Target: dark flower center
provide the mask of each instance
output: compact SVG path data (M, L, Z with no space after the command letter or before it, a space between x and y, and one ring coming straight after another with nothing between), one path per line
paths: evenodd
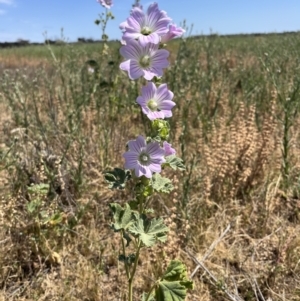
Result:
M142 34L146 36L151 34L152 32L152 31L148 26L144 26L141 31Z
M141 153L139 157L140 164L141 163L145 165L149 163L150 159L149 155L145 153Z
M146 68L150 66L150 61L151 63L150 58L150 56L148 55L146 55L142 57L141 58L139 62L141 66L141 67Z
M149 100L147 104L148 108L152 111L157 111L158 106L157 102L153 99L152 99L150 100Z

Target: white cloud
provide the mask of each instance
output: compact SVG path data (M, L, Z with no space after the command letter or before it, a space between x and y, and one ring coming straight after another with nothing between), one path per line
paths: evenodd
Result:
M13 0L0 0L0 4L12 5L13 4Z

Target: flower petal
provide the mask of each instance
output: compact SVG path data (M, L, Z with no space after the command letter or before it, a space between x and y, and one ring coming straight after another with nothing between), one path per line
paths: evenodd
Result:
M153 172L160 173L161 171L161 164L152 163L149 165L149 169Z
M126 59L138 59L140 56L140 47L136 43L132 43L132 41L128 41L127 45L122 46L120 49L120 54Z
M172 99L174 95L172 91L168 90L167 85L168 84L162 84L157 88L156 97L158 103L162 102L164 100L170 100Z
M131 60L130 61L130 66L128 74L130 78L130 79L134 80L139 78L144 75L145 75L145 71L140 67L137 61Z
M139 27L140 29L143 24L145 19L145 15L143 11L138 7L134 7L131 12L131 18L136 20L136 21L139 25Z
M137 177L146 176L147 178L151 178L152 176L151 170L150 170L148 166L144 166L139 164L135 167L135 174Z
M169 118L173 116L172 111L170 110L162 110L160 111L164 116L164 118Z
M170 146L173 146L166 141L163 142L163 147L165 151L165 156L167 156L171 155L176 154L176 150Z
M158 66L161 68L164 68L169 66L169 63L167 59L169 55L169 51L168 51L164 49L160 49L154 53L151 59L152 65L153 67Z
M162 76L163 72L159 70L156 71L156 69L154 72L149 70L150 69L146 69L142 72L144 72L144 78L149 81L153 79L154 76Z
M163 101L159 103L158 108L161 110L170 110L176 105L175 102L174 102L170 100L163 100Z
M160 119L164 119L165 117L165 115L163 111L153 111L149 110L148 114L147 112L147 117L151 120Z
M129 150L134 152L138 154L140 154L142 150L142 149L146 147L146 142L143 136L139 135L136 140L130 140L128 143Z
M130 67L130 60L127 60L125 61L120 64L120 69L124 71L129 71Z
M150 33L152 34L145 36L147 35L142 35L142 33L139 37L139 41L140 43L143 47L147 45L148 43L159 44L160 40L160 36L156 33Z
M146 86L142 87L142 95L145 100L148 101L154 98L154 96L157 90L155 84L153 82L149 82Z
M154 158L159 158L164 156L164 151L160 146L158 142L152 142L148 144L147 143L146 152L150 155L151 159Z
M125 168L130 169L135 169L135 168L138 163L138 154L134 152L130 151L129 151L125 153L124 152L123 156L125 159Z

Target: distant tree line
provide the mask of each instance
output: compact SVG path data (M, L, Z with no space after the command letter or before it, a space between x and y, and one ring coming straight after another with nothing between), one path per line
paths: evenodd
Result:
M52 45L58 45L65 44L66 42L62 40L58 39L57 40L47 39L43 42L39 43L35 42L31 42L28 40L18 39L17 41L13 42L0 42L0 48L1 48L22 47L30 45L41 45L45 44ZM79 37L76 42L69 42L68 44L87 43L101 43L104 41L100 40L96 40L91 38L85 38Z
M0 42L0 48L22 47L30 45L41 45L45 44L56 45L60 45L66 43L65 41L57 39L57 40L46 39L45 41L41 43L31 42L29 40L19 39L17 41L13 42ZM237 37L256 36L277 35L285 35L296 34L300 33L300 31L287 31L289 32L273 33L256 33L246 34L240 33L242 34L236 34L220 35L216 33L215 35L214 33L207 35L196 35L189 38L213 37L223 36L226 37ZM101 43L105 41L101 40L96 40L92 38L89 38L79 37L76 42L69 42L69 44L84 43Z
M0 48L4 48L15 47L25 46L30 45L30 42L27 40L19 39L15 42L0 42Z
M221 35L217 33L213 33L206 35L195 35L190 38L194 38L211 37L238 37L252 37L265 36L288 35L299 34L300 32L300 31L286 31L282 32L278 32L260 33L247 33L231 34Z

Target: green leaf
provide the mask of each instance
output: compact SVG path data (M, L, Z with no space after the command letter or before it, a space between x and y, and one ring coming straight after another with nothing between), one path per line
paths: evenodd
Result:
M129 205L130 204L125 204L125 208L121 208L123 207L116 203L111 203L110 205L109 203L110 209L111 209L113 213L113 217L115 222L112 226L115 232L119 231L122 229L126 230L125 229L129 228L132 223L133 223L135 219L134 218L133 213ZM124 238L126 239L125 235Z
M169 281L183 280L187 279L187 274L185 265L180 261L178 260L172 260L169 264L166 271L163 276L162 279Z
M123 237L126 241L126 246L127 248L132 240L128 233L125 231L123 233Z
M123 262L130 266L131 265L134 263L136 256L135 254L131 254L128 256L124 256L124 254L120 254L118 260L119 258L119 261Z
M180 280L185 278L186 276L186 269L182 262L178 260L172 260L169 264L166 271L163 276L162 279L169 281Z
M136 200L132 200L127 203L129 204L131 209L133 210L137 210L138 208L139 202Z
M149 185L150 181L150 180L147 179L146 181L142 179L143 182L137 183L136 187L135 188L136 196L142 196L146 198L147 197L151 196L153 193L153 189L151 185Z
M185 300L185 299L187 292L186 288L182 285L181 285L179 281L172 282L164 281L160 281L158 287L156 290L156 301L181 301Z
M180 261L174 260L170 262L170 263L166 271L158 285L156 292L156 301L182 301L185 299L188 289L193 289L193 282L187 279L187 274L185 265Z
M27 211L30 213L32 213L36 211L39 207L41 205L39 201L35 200L32 201L27 204Z
M41 183L43 184L38 184L31 186L30 186L27 188L29 193L38 193L44 195L46 195L48 193L49 189L49 184L45 184Z
M152 127L152 133L153 131L152 137L156 137L154 139L158 141L164 140L168 140L169 136L170 128L168 121L159 119L155 119L157 120L152 121L151 125Z
M142 299L142 301L147 301L145 300L150 301L155 301L154 295L152 292L151 295L148 297L148 295L150 293L147 293L143 292ZM147 300L147 296L148 298Z
M152 179L152 183L151 183L154 190L158 191L156 192L170 193L174 188L174 186L172 184L170 179L163 177L159 174L157 173L153 175Z
M163 242L165 242L167 238L166 233L169 229L168 228L163 222L164 221L160 218L156 219L156 218L149 220L146 216L142 215L139 219L137 219L135 223L130 226L129 231L133 234L138 236L144 244L145 246L149 247L154 245L157 240Z
M167 165L171 167L172 169L177 170L177 169L182 171L186 169L182 159L175 156L176 155L171 155L166 157L166 163L163 165Z
M104 173L105 180L109 183L109 188L112 189L124 189L125 187L126 182L131 179L131 174L129 170L125 170L118 168L114 168L114 170L105 172Z
M47 219L45 222L47 222L52 225L57 225L61 223L63 219L62 213L61 212L57 212L55 213L48 218Z

